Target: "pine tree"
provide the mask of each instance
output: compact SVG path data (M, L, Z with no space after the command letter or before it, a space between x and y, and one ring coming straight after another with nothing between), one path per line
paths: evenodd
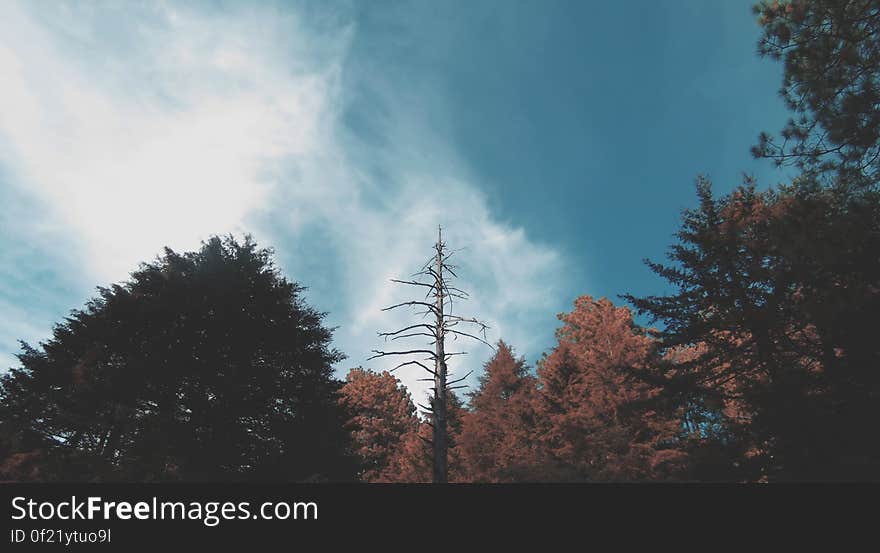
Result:
M784 76L781 94L793 115L780 134L781 140L763 132L753 152L757 157L770 158L781 164L795 164L810 178L830 176L837 187L853 190L876 186L880 176L880 4L875 0L765 0L754 7L764 33L758 45L760 54L783 62Z
M676 447L675 439L680 430L680 420L641 406L660 392L657 388L636 377L639 372L647 369L654 360L655 347L647 332L635 325L627 308L617 307L605 298L595 300L588 295L575 300L575 309L570 313L559 315L564 325L557 331L558 345L543 361L539 369L540 392L537 409L544 443L557 463L556 479L591 480L637 480L666 478L677 470L684 456Z
M716 199L707 180L698 181L699 208L687 211L668 265L648 262L652 269L675 286L674 295L629 299L641 311L664 323L663 346L668 349L698 347L701 352L666 374L664 389L681 403L721 406L734 400L741 415L732 427L744 457L737 460L751 479L788 480L874 479L880 472L880 445L866 438L880 413L880 348L868 322L880 309L880 202L873 192L847 197L831 190L800 185L759 194L751 183Z
M458 447L468 480L479 482L512 482L544 479L542 472L546 460L542 458L536 428L535 404L537 393L536 378L529 374L524 359L516 357L512 348L502 341L498 341L495 355L484 365L478 388L470 394L470 410L463 415L462 431Z

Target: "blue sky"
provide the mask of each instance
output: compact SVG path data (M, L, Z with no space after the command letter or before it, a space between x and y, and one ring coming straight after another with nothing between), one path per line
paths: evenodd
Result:
M505 338L532 363L552 344L557 315L579 295L609 296L663 292L665 285L642 265L642 257L661 258L676 231L681 210L694 204L693 178L708 173L720 192L732 188L746 171L767 186L784 178L770 163L753 161L748 151L759 131L779 129L787 116L780 99L781 67L755 55L758 28L747 1L548 2L494 0L479 2L130 3L3 2L0 11L0 283L0 362L10 367L19 339L37 342L71 309L81 306L97 286L124 279L138 262L155 257L164 245L189 250L212 233L253 233L262 244L273 246L285 274L309 287L308 301L329 313L328 323L338 327L335 344L350 357L339 369L360 364L379 343L375 334L403 321L378 309L406 293L387 281L418 269L439 223L445 225L450 246L461 247L462 283L474 296L467 309L491 322L490 339ZM480 367L490 351L473 346L458 370ZM398 375L419 395L415 372Z

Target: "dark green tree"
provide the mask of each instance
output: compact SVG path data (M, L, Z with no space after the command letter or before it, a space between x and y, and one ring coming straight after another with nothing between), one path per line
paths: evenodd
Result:
M759 193L750 183L721 198L714 197L706 180L698 181L699 208L685 212L678 243L671 248L669 265L648 262L652 270L675 286L675 294L629 299L638 309L663 323L662 343L669 351L691 347L700 353L665 368L665 390L687 405L721 416L729 431L725 439L735 438L744 457L736 461L751 479L798 480L880 479L880 445L872 436L880 411L880 349L873 320L880 311L880 202L875 192L846 197L824 188L803 185Z
M675 286L675 293L664 296L628 299L642 312L663 323L662 342L669 356L654 375L664 381L664 390L689 412L690 434L734 456L730 474L752 479L827 480L880 478L880 444L870 436L880 413L880 350L873 321L880 309L880 197L877 192L880 164L880 3L876 0L786 0L760 3L754 8L763 30L758 53L784 62L784 76L781 93L793 115L778 139L762 133L753 155L797 167L801 172L790 185L759 193L750 181L723 197L714 197L706 180L698 181L699 208L687 211L668 265L648 262L651 269Z
M300 286L287 280L274 268L269 250L259 248L249 237L242 242L214 237L197 251L179 254L169 249L158 260L141 266L126 283L99 289L99 295L55 327L52 338L36 348L24 344L19 366L0 379L0 468L6 467L6 477L76 480L258 480L351 479L356 473L344 424L347 416L338 405L340 383L332 377L332 364L344 357L330 346L331 331L322 325L323 315L303 303Z
M784 62L784 77L781 94L793 115L777 139L764 132L752 152L757 156L772 159L781 164L793 164L812 177L831 176L837 186L853 189L875 186L880 176L880 2L873 0L776 0L762 2L754 7L763 31L758 53Z

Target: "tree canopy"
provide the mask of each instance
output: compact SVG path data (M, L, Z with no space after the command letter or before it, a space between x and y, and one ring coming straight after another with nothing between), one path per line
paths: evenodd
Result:
M644 402L658 393L657 388L635 378L634 374L651 366L655 361L655 347L646 330L635 324L628 308L615 306L606 298L596 300L587 295L576 299L573 312L558 316L564 325L557 331L558 345L543 361L539 370L540 392L537 412L543 428L542 437L565 479L603 480L663 479L681 455L672 445L681 423L674 417L666 418L660 413L642 408Z
M337 404L340 383L332 378L332 364L343 356L330 347L331 331L322 325L322 314L307 306L301 298L302 287L283 278L273 266L270 250L258 248L249 237L242 242L214 237L197 251L179 254L169 249L156 261L142 265L127 282L99 289L99 295L55 327L52 338L37 348L24 344L19 366L0 379L0 420L3 451L8 471L25 470L25 476L70 480L255 480L351 479L356 469L343 428L345 413ZM33 467L35 457L44 461Z
M740 432L744 452L751 453L739 462L751 466L751 478L816 479L867 478L880 468L880 450L874 440L864 440L880 412L880 374L876 370L880 354L871 320L880 310L880 204L874 192L851 198L826 189L796 185L758 193L752 182L716 199L707 180L698 181L699 208L685 212L678 243L671 248L669 265L649 262L651 269L674 285L676 293L665 296L629 298L638 309L664 324L663 343L666 348L697 347L700 352L667 373L663 388L684 403L722 406L737 401L739 418L726 421Z
M763 132L752 152L758 157L769 158L780 164L791 163L812 178L831 175L838 186L854 189L874 187L880 178L880 29L880 4L875 0L766 0L753 7L764 32L758 46L760 54L783 62L784 74L781 94L793 115L777 139Z
M542 469L544 465L543 450L538 447L538 430L535 409L537 394L537 380L529 371L524 359L516 357L513 348L503 341L499 341L494 355L483 367L478 386L470 395L470 409L464 413L462 420L462 431L458 441L458 449L468 480L478 482L511 482L543 479Z
M352 434L356 452L361 459L362 471L360 478L365 481L393 481L399 478L391 466L406 442L418 432L420 423L412 399L404 386L388 372L378 373L354 367L347 375L345 384L342 388L342 402L350 414L349 427Z

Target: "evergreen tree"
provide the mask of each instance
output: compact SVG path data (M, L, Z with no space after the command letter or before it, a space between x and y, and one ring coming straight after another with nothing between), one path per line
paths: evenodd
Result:
M635 377L636 373L647 370L654 361L655 345L645 330L635 324L628 309L615 306L605 298L595 300L588 295L575 300L575 309L570 313L559 315L564 325L557 331L558 345L543 361L539 369L540 396L538 400L539 434L557 464L555 479L574 480L628 480L661 479L672 476L679 469L684 457L677 447L675 439L680 432L681 424L679 418L642 406L659 393L659 388Z
M300 286L285 279L272 264L270 251L258 248L249 237L244 242L214 237L197 251L179 254L169 249L158 260L141 266L127 282L99 289L99 296L55 326L52 338L37 348L26 345L19 357L21 365L0 379L0 415L5 463L14 462L13 456L31 453L45 459L41 470L11 475L66 480L258 480L350 479L357 469L350 455L344 413L337 405L340 383L332 378L332 364L344 357L330 347L331 331L321 325L322 315L303 303Z
M870 321L880 310L880 203L875 192L848 198L831 190L803 185L760 193L750 183L721 198L714 198L708 181L698 181L699 208L685 212L678 242L671 250L672 265L649 263L652 269L675 286L676 294L630 299L639 310L664 323L663 343L666 348L699 347L701 352L666 372L664 388L682 403L704 406L735 402L741 415L729 424L745 456L738 460L752 479L797 480L876 479L880 473L880 445L868 437L880 412L880 350Z
M530 375L523 359L516 357L512 348L502 341L498 341L495 355L485 364L477 390L471 393L470 410L463 415L461 435L457 443L468 480L479 482L513 482L543 479L541 472L545 461L542 457L536 427L535 403L537 394L536 378Z
M800 167L810 178L829 174L839 187L856 190L866 187L875 187L880 177L880 39L880 2L872 0L766 0L754 7L763 31L759 46L759 54L784 62L784 76L781 95L794 114L781 133L781 141L764 132L752 152L758 157L771 158L780 164L791 163Z
M361 479L365 481L395 481L398 477L389 470L392 459L404 445L403 441L418 430L419 423L415 407L406 388L402 386L398 380L388 372L377 373L359 368L354 368L348 373L345 384L342 388L342 402L351 415L349 426L353 434L353 441L363 468Z

